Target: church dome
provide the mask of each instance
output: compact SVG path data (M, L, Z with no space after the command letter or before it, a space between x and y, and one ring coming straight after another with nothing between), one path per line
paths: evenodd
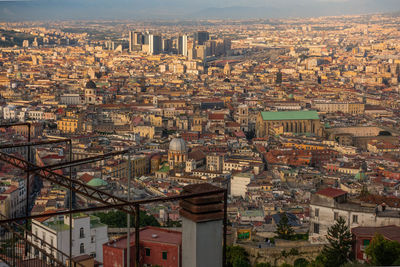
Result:
M91 80L89 80L86 84L86 88L89 89L96 89L96 84Z
M173 138L170 143L169 148L170 151L175 151L186 152L186 146L185 141L181 138Z

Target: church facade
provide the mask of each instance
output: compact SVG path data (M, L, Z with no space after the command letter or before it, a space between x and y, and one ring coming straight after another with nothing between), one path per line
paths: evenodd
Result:
M290 133L310 133L319 136L323 136L323 128L320 122L319 116L317 111L310 111L263 111L258 114L256 124L256 137L266 137L289 132Z

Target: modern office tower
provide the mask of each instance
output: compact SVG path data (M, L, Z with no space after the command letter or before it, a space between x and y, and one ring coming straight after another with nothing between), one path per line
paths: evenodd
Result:
M162 42L162 51L165 53L170 53L172 49L172 40L170 39L163 39Z
M207 56L206 53L206 49L205 45L199 45L195 47L196 54L196 58L200 59L204 61L205 60Z
M143 43L143 34L140 32L134 32L133 36L134 38L134 45L142 45Z
M185 56L188 56L188 36L186 35L182 35L184 36L179 36L178 43L178 53Z
M216 42L213 40L209 40L204 43L204 44L206 47L206 55L208 56L212 56L216 54Z
M204 43L205 42L209 40L209 33L206 31L199 31L194 33L194 38L198 45L203 45Z
M143 39L143 44L147 45L149 44L149 40L150 32L148 31L146 31L143 36L143 37L142 41Z
M130 52L138 50L140 50L140 45L144 44L143 43L143 36L141 32L137 32L131 31L129 33L129 50Z
M134 33L133 31L129 31L129 52L132 52L133 51L134 39Z
M162 45L161 36L159 35L150 34L149 37L149 54L151 55L155 55L159 54L162 50Z

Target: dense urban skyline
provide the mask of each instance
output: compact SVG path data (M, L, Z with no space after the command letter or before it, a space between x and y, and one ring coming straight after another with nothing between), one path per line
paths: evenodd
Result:
M400 259L400 13L389 12L360 15L344 15L343 8L352 13L377 12L397 8L392 0L308 0L299 5L291 1L251 1L245 5L264 5L256 9L243 7L244 2L198 3L151 1L145 3L94 1L74 2L2 2L14 21L0 21L0 266L70 267L80 263L88 267L162 266L177 267L311 267L399 266ZM147 17L133 16L134 7ZM196 19L202 15L198 10L215 19ZM236 15L250 19L224 19ZM28 21L33 15L39 18L47 19ZM325 10L330 16L317 16ZM267 13L280 18L266 18ZM163 19L173 15L173 20Z

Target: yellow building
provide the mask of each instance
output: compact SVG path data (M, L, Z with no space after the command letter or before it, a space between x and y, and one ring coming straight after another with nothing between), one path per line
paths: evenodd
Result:
M352 114L363 114L365 109L365 104L361 103L339 102L330 102L326 103L325 102L321 103L316 103L314 104L314 108L324 112L340 112Z
M81 123L79 119L75 118L62 118L61 120L57 121L57 129L64 133L74 133L78 131L79 128L80 130L80 125Z
M145 175L149 173L149 165L150 163L148 157L141 155L137 155L132 157L131 158L131 173L132 177L139 177ZM129 170L128 161L126 160L118 163L114 165L104 167L105 173L107 175L109 175L115 178L128 178Z
M149 117L151 125L157 127L162 127L162 116L150 115Z
M313 144L302 143L290 142L289 142L282 143L282 145L287 148L295 148L301 150L321 150L326 149L326 146Z
M153 126L132 126L131 128L131 132L141 135L139 136L145 138L153 139L155 134L155 127Z

